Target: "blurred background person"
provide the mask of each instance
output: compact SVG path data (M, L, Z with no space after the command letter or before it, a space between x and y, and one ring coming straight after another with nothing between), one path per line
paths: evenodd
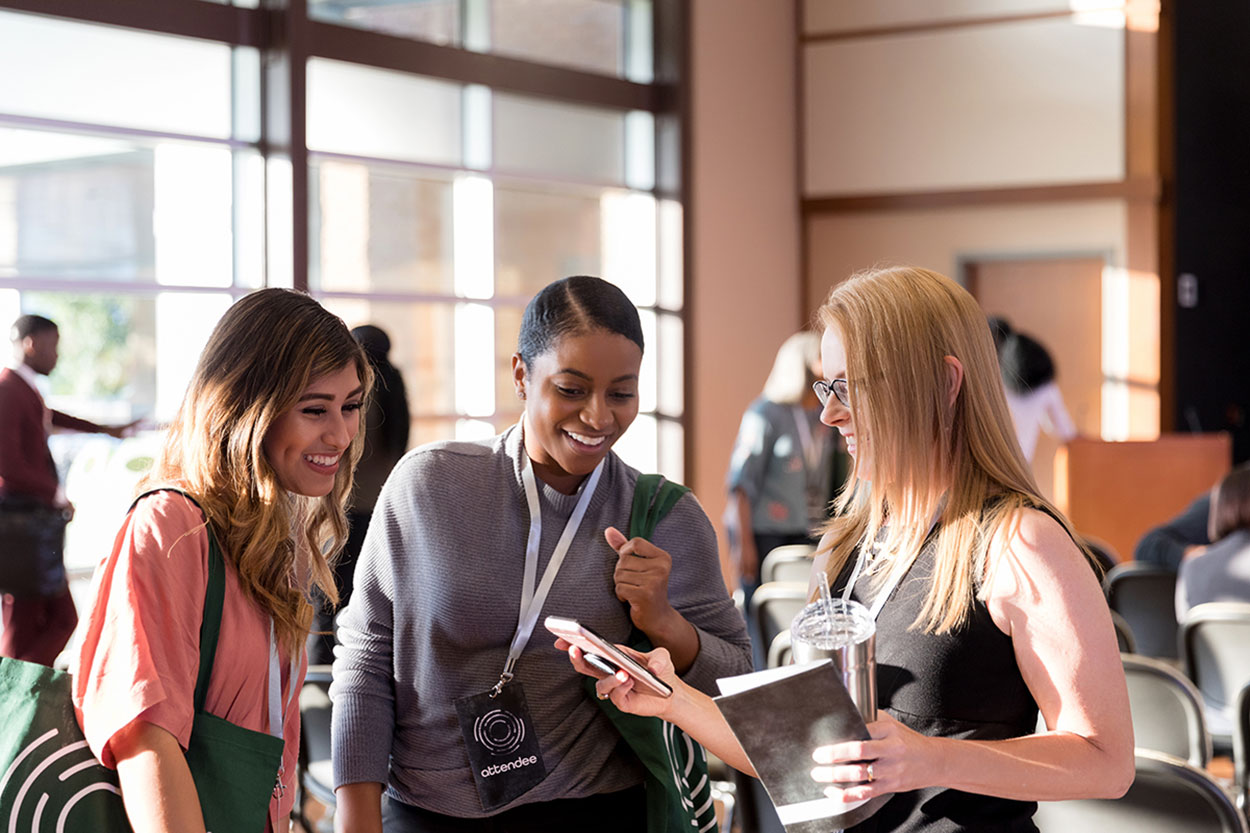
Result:
M729 499L725 516L730 553L742 588L745 606L760 583L759 566L771 549L790 544L816 544L813 531L825 521L834 486L835 434L820 422L820 404L811 386L819 377L820 339L814 332L799 332L789 337L779 349L761 395L752 402L743 416L732 453L728 478ZM760 644L760 634L751 633L756 665L760 666L768 646Z
M66 578L62 559L65 526L74 511L61 488L56 467L48 447L48 436L52 428L104 434L119 438L133 425L104 426L47 408L36 377L49 375L57 365L60 334L56 323L46 317L28 314L18 317L12 327L13 360L9 367L0 371L0 522L40 532L34 536L6 535L6 558L40 559L45 568L38 593L18 595L5 593L0 599L0 655L51 666L74 631L78 619Z
M1176 591L1176 610L1178 622L1183 622L1192 607L1209 602L1250 602L1250 465L1243 465L1235 469L1215 486L1209 496L1208 535L1211 542L1208 546L1190 546L1179 564Z
M990 318L990 326L993 334L1008 404L1020 446L1027 461L1032 462L1036 450L1038 437L1043 430L1064 444L1077 436L1077 429L1070 416L1056 381L1056 368L1049 352L1040 342L1028 335L1015 331L1005 318Z
M375 385L367 406L364 423L364 450L355 472L354 486L347 512L349 535L341 556L334 566L335 581L339 592L339 609L351 598L355 565L360 553L378 495L389 473L407 449L410 427L410 414L402 373L389 361L390 339L385 331L375 325L362 325L352 329L351 334L364 350L374 371ZM309 643L309 665L325 665L333 662L335 608L321 594L317 594L315 616Z
M1177 571L1183 560L1193 552L1211 543L1209 535L1209 520L1211 513L1211 491L1203 491L1183 512L1160 525L1150 529L1136 544L1133 555L1134 560Z

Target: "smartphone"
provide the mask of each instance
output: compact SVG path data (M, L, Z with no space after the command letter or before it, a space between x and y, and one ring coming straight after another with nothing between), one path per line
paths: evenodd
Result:
M617 669L626 671L641 691L664 698L672 696L672 689L665 683L636 661L609 642L575 620L556 616L548 616L543 624L550 632L581 649L588 664L608 674L614 674Z

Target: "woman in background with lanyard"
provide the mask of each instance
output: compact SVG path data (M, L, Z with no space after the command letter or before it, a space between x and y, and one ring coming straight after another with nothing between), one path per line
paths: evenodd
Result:
M205 831L201 801L186 756L197 708L245 729L267 733L285 741L264 829L286 833L294 800L300 720L296 697L306 668L304 646L314 611L307 596L314 585L330 600L337 597L326 555L336 553L346 535L345 505L363 437L358 433L360 410L373 378L366 358L342 321L304 294L268 288L243 297L224 314L204 348L182 404L141 491L153 490L138 500L94 577L94 597L74 679L74 699L88 744L103 764L117 768L127 815L136 833ZM205 692L197 691L201 621L209 617L205 596L214 570L210 548L219 548L225 567L219 638Z
M750 404L742 419L731 456L728 480L729 498L724 515L731 559L736 566L744 596L744 608L749 610L751 597L760 584L759 565L772 549L785 545L816 543L817 530L825 523L834 484L840 485L846 472L835 473L836 439L829 428L820 423L820 405L811 385L819 376L819 336L807 330L788 337L778 351L761 395ZM759 643L759 634L752 633L757 666L761 668L769 647Z
M638 473L610 451L637 416L643 340L639 314L620 289L595 277L572 277L550 284L528 304L522 322L512 379L525 411L521 422L489 441L433 443L410 452L393 471L379 498L357 571L353 598L339 620L341 645L334 667L334 763L339 831L360 831L638 831L644 829L643 769L547 636L531 639L536 623L550 613L575 619L611 640L625 641L634 625L669 651L683 680L709 692L716 678L749 670L749 648L742 621L725 591L712 527L693 495L685 495L659 525L651 541L625 538Z
M846 803L894 794L873 816L850 830L940 833L1034 831L1036 801L1120 796L1134 779L1133 736L1125 683L1111 620L1101 589L1066 520L1038 494L1014 434L985 317L968 292L943 275L919 269L895 268L858 274L835 288L819 311L823 378L815 386L823 401L822 420L841 432L856 460L852 478L822 539L814 568L827 574L834 589L869 606L876 615L877 720L868 726L872 739L812 749L814 779L832 784L825 793ZM679 684L672 699L660 702L609 676L596 685L624 710L667 717L733 766L751 767L711 700ZM665 677L671 664L662 650L648 656L650 669ZM572 650L574 662L583 673L599 676ZM1036 731L1039 709L1047 729Z

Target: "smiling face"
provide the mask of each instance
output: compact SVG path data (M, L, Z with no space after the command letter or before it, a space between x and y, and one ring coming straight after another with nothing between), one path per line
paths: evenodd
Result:
M871 480L871 460L868 437L858 434L851 410L840 402L836 396L830 396L821 413L821 422L838 430L845 440L848 452L855 457L857 476L863 480ZM841 334L836 327L830 326L824 332L821 339L821 371L826 381L847 378L847 365L845 345ZM861 402L858 407L864 408Z
M525 401L526 426L525 446L537 477L563 493L572 494L633 422L638 412L638 378L643 353L637 344L624 336L602 329L583 333L571 333L556 341L553 348L535 357L528 372L519 354L513 357L514 382L518 393Z
M359 429L363 389L355 366L349 363L340 370L312 380L294 407L274 420L263 440L263 448L266 458L275 471L279 484L288 491L310 497L323 497L332 491L342 458Z

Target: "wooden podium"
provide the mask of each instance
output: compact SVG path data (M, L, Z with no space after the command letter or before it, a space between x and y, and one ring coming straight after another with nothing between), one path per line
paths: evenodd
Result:
M1210 489L1230 470L1232 455L1231 437L1224 433L1204 434L1170 434L1153 441L1111 442L1079 438L1059 448L1055 456L1054 487L1056 503L1079 533L1103 540L1122 561L1131 560L1134 546L1145 532L1177 515L1201 493Z

